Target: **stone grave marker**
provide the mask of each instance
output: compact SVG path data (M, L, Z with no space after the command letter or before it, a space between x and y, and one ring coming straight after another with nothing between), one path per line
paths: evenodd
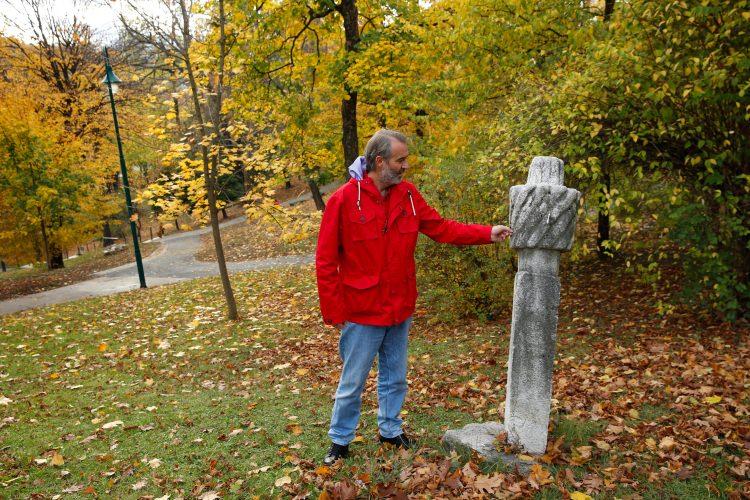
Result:
M518 252L518 269L515 279L504 422L491 422L467 425L463 429L447 431L442 440L447 447L472 448L491 461L501 460L510 464L519 464L523 470L525 465L515 457L496 452L496 437L506 431L508 442L517 446L529 455L542 455L546 448L552 389L552 373L555 351L560 289L558 274L560 254L572 247L580 191L563 186L563 162L556 157L535 157L531 163L526 184L513 186L510 191L510 226L513 231L509 245Z

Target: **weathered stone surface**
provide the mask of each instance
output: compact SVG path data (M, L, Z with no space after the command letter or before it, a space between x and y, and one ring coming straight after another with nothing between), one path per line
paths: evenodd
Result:
M519 446L529 454L544 454L546 447L552 388L552 373L554 361L560 292L558 273L560 252L571 249L577 216L577 209L580 193L563 185L563 162L554 157L537 157L532 161L526 185L512 187L510 194L511 202L510 221L513 232L511 246L519 251L518 270L515 281L504 424L508 434L508 441Z
M443 437L443 445L450 449L471 449L476 451L487 460L491 462L496 462L501 461L511 467L517 467L523 473L528 473L533 462L519 460L516 456L500 453L496 448L496 442L497 436L505 430L503 425L500 422L471 423L461 429L455 430L448 430Z
M529 168L526 184L551 184L562 185L564 182L564 165L563 161L555 157L547 156L539 156L534 157Z
M572 246L580 192L560 185L547 184L531 185L527 184L512 187L510 191L511 206L510 211L510 227L514 229L510 242L510 247L515 249L526 248L532 248L569 251Z
M560 290L558 275L560 252L571 249L580 193L563 185L563 161L553 157L537 157L532 161L526 185L511 187L510 225L513 230L510 247L518 250L518 270L515 281L504 423L470 424L462 429L445 432L444 441L447 446L472 448L490 460L517 464L527 470L531 464L500 453L495 449L495 439L499 433L507 431L507 442L520 446L527 454L538 455L545 453L550 410Z
M519 270L515 279L509 361L504 424L508 431L508 441L521 446L530 454L543 454L546 447L552 385L552 372L554 359L560 290L560 281L555 274L540 274Z

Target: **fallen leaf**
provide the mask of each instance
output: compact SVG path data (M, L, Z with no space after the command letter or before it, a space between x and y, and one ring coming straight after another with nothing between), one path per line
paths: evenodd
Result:
M80 491L84 489L84 488L83 484L76 484L78 485L73 485L69 487L62 490L63 493L75 493Z
M472 486L477 490L484 493L494 493L498 491L498 489L502 487L504 480L504 475L500 474L495 474L491 476L480 475L476 478Z
M320 466L315 469L315 473L316 475L326 477L331 475L331 471L330 467L326 466Z
M62 455L56 452L53 456L50 463L54 466L61 466L65 463L64 459Z
M672 450L675 446L676 444L674 440L671 436L665 436L660 442L658 446L660 450L668 451Z
M120 420L116 420L104 424L102 425L102 429L110 429L114 428L118 426L122 426L123 422Z
M295 435L299 435L303 433L303 431L300 425L295 423L290 423L292 424L287 424L285 427L288 432L290 432Z
M576 491L570 494L570 500L592 500L592 497L584 493Z
M276 487L280 487L284 485L289 484L292 482L291 478L288 476L282 476L276 480L274 484Z

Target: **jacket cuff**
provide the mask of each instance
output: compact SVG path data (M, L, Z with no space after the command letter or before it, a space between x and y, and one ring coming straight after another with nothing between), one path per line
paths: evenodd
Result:
M493 243L491 235L492 233L492 227L494 226L485 226L486 232L485 236L487 244L488 243Z

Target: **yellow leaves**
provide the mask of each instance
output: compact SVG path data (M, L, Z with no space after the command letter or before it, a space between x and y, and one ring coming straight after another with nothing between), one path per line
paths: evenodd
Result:
M570 494L570 500L592 500L592 497L584 493L576 491Z
M719 403L722 399L722 397L717 395L715 395L711 396L705 397L703 401L708 404L711 405Z
M50 462L51 465L56 466L61 466L65 464L65 462L63 457L60 453L56 452L55 452Z
M104 352L106 351L108 347L106 343L103 342L99 344L98 349L99 352Z
M593 138L597 135L598 135L602 128L602 124L595 122L594 121L591 125L590 137Z

